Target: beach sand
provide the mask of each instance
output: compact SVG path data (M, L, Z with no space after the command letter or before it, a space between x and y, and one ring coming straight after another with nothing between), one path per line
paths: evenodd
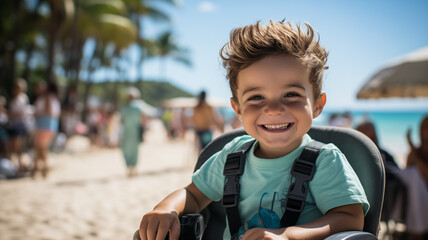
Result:
M0 180L0 240L20 240L24 239L45 240L69 240L78 239L91 240L100 239L131 240L133 234L138 228L142 216L149 211L163 198L172 191L189 183L194 166L196 153L193 140L188 137L186 141L168 142L165 137L165 133L160 121L152 121L143 144L140 148L140 158L138 166L138 176L128 179L120 149L92 149L72 154L68 153L50 154L51 172L47 180L38 177L34 180L28 177L14 180Z

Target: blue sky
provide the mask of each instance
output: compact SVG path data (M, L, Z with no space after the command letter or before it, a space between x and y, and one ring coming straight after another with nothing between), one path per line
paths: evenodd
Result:
M234 28L254 23L258 20L266 22L270 19L278 21L284 19L297 23L309 22L320 35L320 42L329 52L328 69L324 76L324 90L327 94L327 102L326 109L335 110L364 109L418 109L425 112L428 108L428 98L418 99L357 100L355 96L358 90L369 77L389 60L428 45L428 1L422 0L417 1L377 0L347 1L326 1L306 0L301 1L271 0L227 0L211 1L181 0L179 8L164 8L172 15L172 27L178 44L189 49L193 66L189 67L169 60L165 64L166 72L160 74L161 60L155 59L147 62L142 69L144 78L157 79L162 76L175 85L196 94L203 89L208 92L208 96L227 100L231 96L219 56L219 48L228 41L230 31ZM144 25L147 35L154 35L163 30L161 25L145 21ZM135 69L130 72L136 75Z

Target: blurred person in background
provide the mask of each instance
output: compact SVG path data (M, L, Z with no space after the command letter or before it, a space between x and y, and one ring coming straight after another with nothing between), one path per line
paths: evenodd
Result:
M179 118L180 119L179 134L180 140L184 140L186 132L188 128L188 118L186 112L186 108L182 108L180 109Z
M168 140L173 140L173 137L174 133L172 128L171 125L173 117L173 110L169 108L168 108L164 110L161 118L162 120L162 122L166 130Z
M86 125L88 128L88 136L90 140L92 146L100 147L100 143L99 139L100 131L99 126L100 118L100 114L98 108L94 106L90 106L89 109L86 120Z
M109 109L111 108L109 103L105 103L100 106L99 109L99 119L98 123L99 135L99 139L98 139L100 147L106 147L108 141L107 130L109 118Z
M170 139L173 140L177 139L182 140L184 139L186 128L187 130L187 121L185 113L185 108L174 108L172 112L172 118L169 127L169 134L171 135Z
M120 111L121 119L123 127L123 133L121 141L121 147L124 157L129 177L134 177L137 173L136 168L138 161L138 155L140 142L142 141L142 133L141 129L144 122L144 117L142 108L139 103L140 93L138 89L134 87L129 87L126 91L127 101Z
M421 122L420 127L420 146L416 148L411 139L411 132L410 128L406 135L410 149L410 151L407 157L407 165L406 169L407 174L403 174L404 181L410 186L409 197L415 198L415 200L409 204L409 215L415 216L407 221L408 228L408 232L410 233L409 239L413 239L417 240L422 239L428 239L428 211L425 204L428 203L428 116L425 116Z
M403 207L405 212L404 221L408 238L413 240L426 239L428 230L428 210L425 206L428 201L428 189L421 172L418 171L418 167L423 161L423 151L424 145L428 146L428 117L422 121L421 128L421 144L420 148L416 148L410 139L410 132L408 132L407 137L410 145L411 151L409 155L406 169L399 168L391 155L379 146L374 124L368 120L364 121L357 126L357 129L369 137L378 147L384 162L386 173L385 198L384 207L391 206L383 210L390 211L388 214L393 219L399 220L404 217L396 211L401 211L400 206L394 205L395 201L401 196L389 196L391 193L404 194L406 200ZM401 189L397 192L393 187L400 187Z
M78 96L77 93L77 89L75 86L71 86L67 88L63 102L62 101L61 114L60 125L61 131L65 133L67 137L68 138L75 134L75 128L78 123L79 123L79 119L78 115L76 111L77 105L77 100Z
M118 111L113 108L108 111L108 119L106 132L107 138L107 146L111 148L113 148L118 147L119 143L120 133L121 129L120 122L120 115Z
M3 158L7 158L9 155L8 150L9 152L8 145L8 136L6 126L7 128L8 118L7 113L5 108L6 104L6 98L2 96L0 96L0 159Z
M8 123L7 130L9 138L11 151L9 158L12 160L13 155L16 155L17 161L18 173L22 173L27 170L27 166L25 166L22 160L22 155L24 139L27 133L27 128L26 124L29 114L28 112L30 108L28 96L26 95L27 87L27 82L23 79L20 78L15 81L13 89L12 98L9 103L8 116L9 121Z
M411 130L408 131L407 136L408 143L410 148L410 152L407 158L407 166L415 166L418 170L424 179L426 184L428 185L428 116L425 116L421 123L420 128L420 146L417 148L413 143L410 136Z
M198 103L193 109L192 123L199 141L199 150L201 150L210 143L213 137L213 128L217 128L221 132L223 132L223 123L219 116L215 113L214 109L210 106L206 100L206 91L201 91L198 97Z
M385 169L385 190L384 201L381 220L387 223L386 234L393 234L395 239L402 239L402 236L398 236L396 231L390 231L388 227L389 220L393 220L401 222L405 221L407 205L407 186L406 184L397 173L401 170L395 161L392 155L382 148L380 147L374 123L365 116L365 119L356 126L356 129L370 138L377 147L381 155Z
M40 171L45 179L49 171L48 157L49 147L58 130L60 113L61 113L61 106L58 97L58 90L55 83L47 83L43 82L38 84L36 91L37 91L37 98L34 104L35 106L36 129L34 142L35 146L34 166L31 173L34 178L38 171Z
M330 117L328 121L328 125L332 126L343 127L349 128L352 127L352 116L350 112L348 111L346 111L346 112L342 114L340 113L333 113Z
M381 154L382 159L386 168L393 167L398 168L398 166L394 159L392 155L385 150L379 146L379 143L374 123L371 121L366 119L357 125L356 129L364 134L372 140L378 148Z

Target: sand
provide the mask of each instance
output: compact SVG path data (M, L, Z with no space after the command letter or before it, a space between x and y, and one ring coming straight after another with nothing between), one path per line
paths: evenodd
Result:
M141 217L170 192L189 183L191 179L196 153L193 139L187 137L185 141L170 142L166 141L164 129L159 121L152 121L144 142L140 148L140 158L138 168L139 174L133 178L127 178L124 163L120 149L97 149L93 148L72 154L68 153L50 154L52 172L48 179L36 178L35 180L28 177L15 180L0 180L0 240L20 240L24 239L45 240L65 240L80 239L91 240L100 239L131 240L133 234L139 225Z

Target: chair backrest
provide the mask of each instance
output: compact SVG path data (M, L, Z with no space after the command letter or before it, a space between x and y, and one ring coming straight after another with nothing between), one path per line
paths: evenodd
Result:
M380 153L374 143L367 137L363 134L355 130L347 128L313 126L308 133L312 138L321 142L335 144L344 154L360 179L371 207L365 217L364 231L369 232L377 236L382 208L384 192L385 176L384 168ZM206 209L203 214L207 215L209 218L204 234L203 240L217 239L221 239L225 228L225 211L220 202L212 202ZM227 133L215 139L203 150L198 159L195 170L199 168L210 156L222 149L224 145L236 137L247 133L242 129L238 129Z

